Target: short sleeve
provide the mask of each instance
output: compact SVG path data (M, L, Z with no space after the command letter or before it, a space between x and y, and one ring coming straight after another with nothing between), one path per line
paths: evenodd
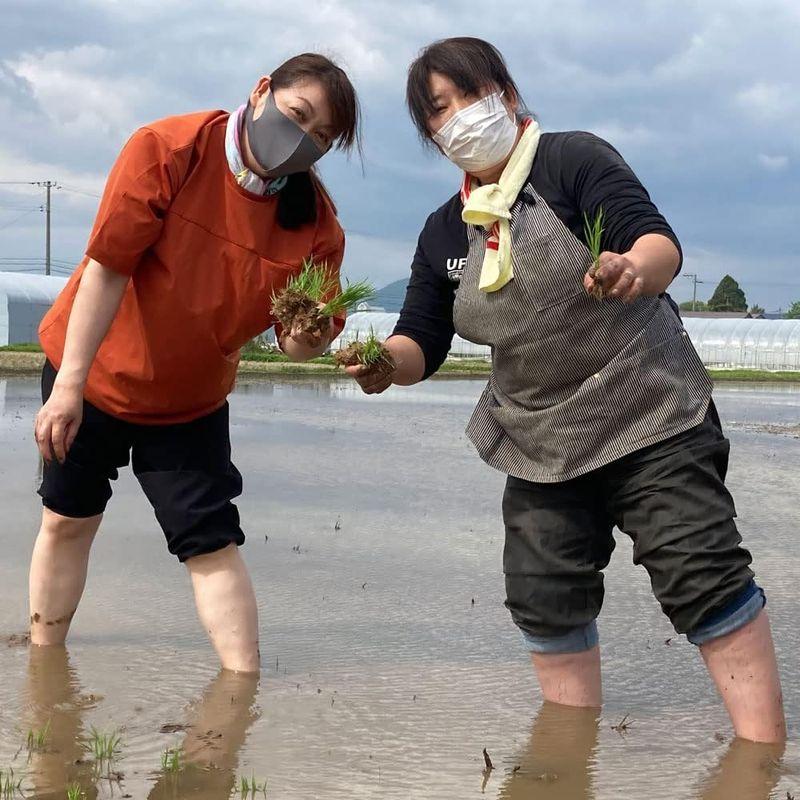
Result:
M438 370L446 358L454 336L453 307L456 284L434 271L425 253L424 230L419 239L412 266L403 306L393 335L404 335L416 342L423 352L425 360L423 379L428 378Z
M133 134L121 152L109 175L86 251L87 255L106 267L123 274L132 275L146 250L152 246L160 236L166 211L177 188L176 170L169 147L158 134L146 127Z
M586 213L591 220L602 207L605 227L602 244L604 250L621 253L629 251L637 239L648 233L659 233L670 239L681 253L680 242L671 227L652 201L647 191L622 157L609 143L592 134L581 132L572 135L565 146L563 156L563 191L573 198L581 214Z

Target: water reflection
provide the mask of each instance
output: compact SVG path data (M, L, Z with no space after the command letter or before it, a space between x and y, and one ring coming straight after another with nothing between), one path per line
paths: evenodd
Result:
M258 687L258 675L234 673L223 669L189 710L186 722L186 736L181 747L180 760L182 767L174 774L164 769L148 795L148 800L159 800L189 796L209 800L216 800L229 797L237 781L238 754L244 742L249 728L258 717L254 704Z
M697 796L701 800L729 800L733 798L747 798L747 800L768 800L781 775L781 761L784 751L784 745L756 743L740 739L734 739L712 774L703 783Z
M45 748L31 752L25 774L26 795L40 800L63 799L69 786L77 783L87 800L94 800L101 794L125 794L123 773L116 770L122 763L95 763L87 752L85 743L88 739L85 714L98 706L98 697L83 692L66 648L30 646L26 691L28 703L24 722L26 731L47 731ZM197 700L190 705L186 720L173 726L171 731L185 731L185 737L179 748L179 769L174 772L161 768L147 797L151 800L189 796L209 800L229 797L237 781L238 755L250 727L259 716L254 705L258 687L259 676L220 671ZM99 785L108 783L107 790Z
M88 760L83 745L84 715L98 703L95 697L83 693L66 648L57 646L47 647L30 646L26 689L28 708L25 720L26 730L41 731L48 727L45 748L30 754L26 783L33 787L33 795L38 798L63 798L69 785L75 783L79 784L88 800L93 800L98 794L94 764Z
M594 797L592 782L598 738L599 722L599 709L587 708L576 708L545 702L538 713L533 725L527 748L509 768L510 773L501 787L497 796L503 800L589 800Z

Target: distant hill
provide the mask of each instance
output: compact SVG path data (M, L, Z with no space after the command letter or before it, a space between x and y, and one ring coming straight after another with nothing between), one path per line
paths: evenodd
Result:
M408 279L404 278L391 283L377 291L374 299L370 301L370 306L380 307L389 312L396 313L400 311L404 300Z

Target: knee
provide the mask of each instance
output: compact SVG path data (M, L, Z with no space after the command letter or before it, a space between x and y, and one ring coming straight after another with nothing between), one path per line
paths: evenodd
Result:
M45 507L43 514L41 533L52 539L60 541L81 541L92 540L97 530L101 517L97 516L86 518L72 518L61 515Z
M599 638L596 621L592 620L589 624L576 627L560 635L536 635L520 627L525 646L533 655L560 656L567 658L582 654L598 646Z
M723 605L703 619L701 623L686 633L687 639L696 646L701 646L734 632L745 626L757 618L766 604L766 598L763 590L752 579L744 590L737 593Z

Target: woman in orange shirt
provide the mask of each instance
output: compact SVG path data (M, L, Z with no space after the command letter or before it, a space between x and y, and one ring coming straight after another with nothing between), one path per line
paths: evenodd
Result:
M214 111L167 118L140 129L128 141L110 174L83 261L42 323L39 336L48 360L43 373L43 406L36 419L35 438L46 463L40 493L45 507L30 570L31 639L35 645L62 644L84 589L89 553L119 467L131 464L166 536L170 552L188 565L199 615L225 668L253 672L259 667L257 609L251 581L237 548L244 540L233 499L242 492L241 476L231 462L227 397L233 386L241 345L274 324L270 299L311 256L338 276L345 240L334 206L314 172L313 163L335 146L347 150L360 145L359 100L346 74L324 56L303 53L259 80L245 104L232 114ZM329 335L317 341L295 331L276 330L283 351L296 361L319 356L341 329L342 320L334 320Z

